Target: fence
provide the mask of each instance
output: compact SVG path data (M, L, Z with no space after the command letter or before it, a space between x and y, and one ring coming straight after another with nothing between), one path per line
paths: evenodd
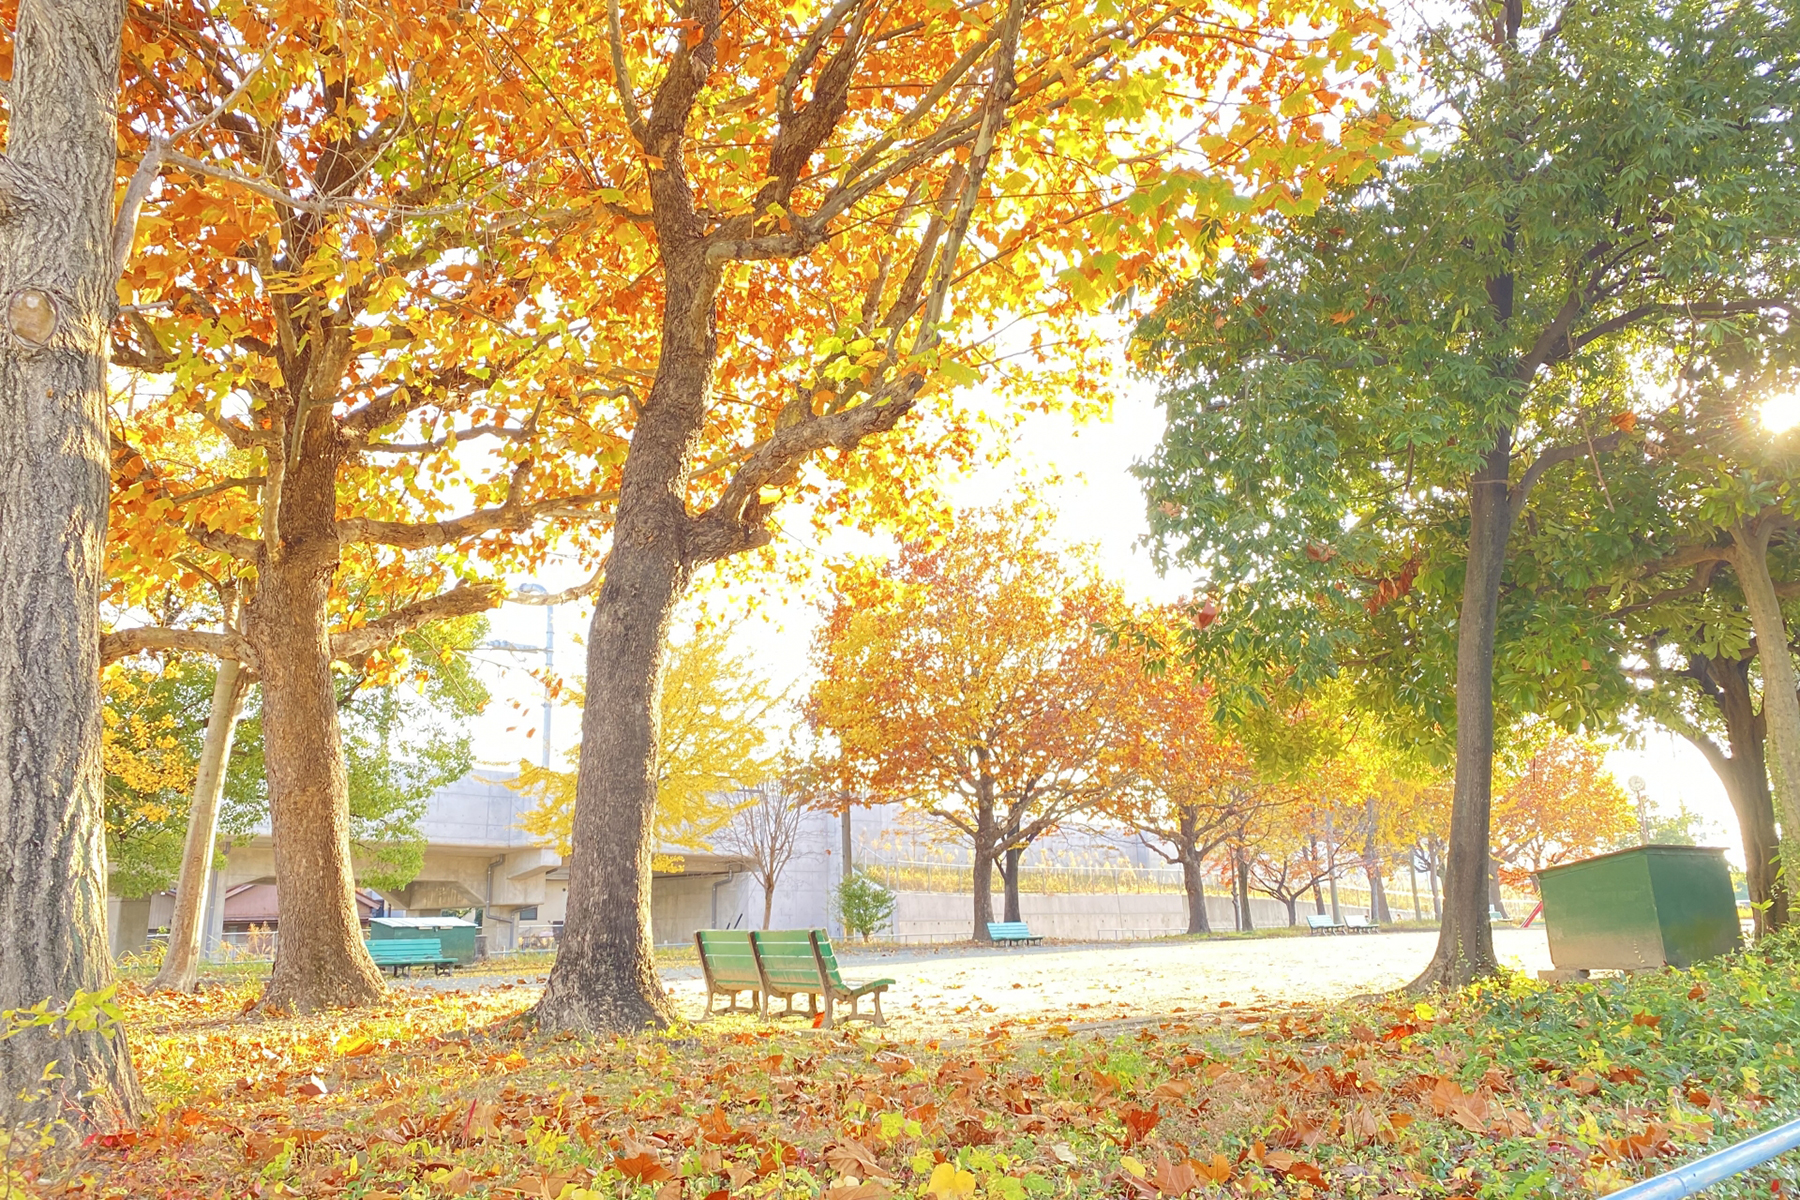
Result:
M1177 867L1112 866L1020 866L1019 873L1020 894L1047 895L1109 894L1184 894L1183 872ZM973 893L973 868L966 863L893 860L866 862L861 868L893 892ZM1412 914L1413 884L1408 878L1383 880L1389 908L1398 919ZM1336 887L1341 905L1368 909L1372 895L1366 884L1351 883L1347 873L1358 868L1347 866ZM1534 895L1502 888L1508 911L1521 916L1537 902ZM1426 880L1419 882L1420 915L1429 918L1434 910ZM1204 883L1204 895L1230 898L1230 889L1210 879ZM991 883L996 895L1004 890L1004 880L996 866ZM1321 897L1329 898L1330 884L1320 884Z

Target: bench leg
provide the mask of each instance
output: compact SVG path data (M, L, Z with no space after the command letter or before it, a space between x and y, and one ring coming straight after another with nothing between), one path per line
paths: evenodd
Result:
M885 1026L885 1020L882 1013L881 1004L882 991L877 991L872 994L874 1017L873 1024L878 1027Z
M833 1028L835 1023L834 1002L832 995L827 991L823 997L823 1017L822 1028L829 1030Z

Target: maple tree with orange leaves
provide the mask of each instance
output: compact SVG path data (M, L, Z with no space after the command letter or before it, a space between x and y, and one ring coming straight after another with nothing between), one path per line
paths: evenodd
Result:
M1018 920L1018 865L1031 842L1114 796L1132 766L1139 730L1129 660L1113 647L1104 627L1125 613L1117 588L1099 579L1087 554L1062 550L1050 541L1047 514L1022 505L961 515L941 541L904 543L895 562L861 561L839 569L814 653L819 675L808 702L814 728L836 743L839 762L867 802L899 802L943 826L971 849L974 887L973 937L985 941L993 917L992 874L998 864L1004 876L1007 920Z
M1588 738L1553 731L1519 766L1503 775L1493 808L1493 852L1498 882L1520 885L1528 883L1534 872L1561 862L1618 848L1638 831L1634 804L1604 763L1605 749ZM1496 886L1495 903L1500 904Z

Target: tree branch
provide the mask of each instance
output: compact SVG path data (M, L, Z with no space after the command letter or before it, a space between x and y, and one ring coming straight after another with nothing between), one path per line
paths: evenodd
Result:
M1509 502L1514 521L1522 511L1531 491L1547 471L1560 464L1589 454L1610 451L1617 448L1624 436L1622 430L1598 439L1550 448L1540 453L1509 492Z
M137 627L101 634L100 650L102 666L146 650L185 650L208 654L221 659L232 659L254 667L255 661L254 652L246 639L234 631L217 632L161 627Z
M502 598L499 585L492 583L467 584L463 583L449 591L408 604L360 626L332 634L331 649L334 660L346 660L381 649L420 626L436 621L483 611L495 606Z

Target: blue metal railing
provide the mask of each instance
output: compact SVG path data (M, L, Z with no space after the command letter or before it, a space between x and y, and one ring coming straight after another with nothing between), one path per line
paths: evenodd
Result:
M1735 1175L1761 1165L1786 1152L1800 1147L1800 1120L1796 1120L1694 1161L1658 1177L1638 1183L1609 1194L1606 1200L1680 1200Z

